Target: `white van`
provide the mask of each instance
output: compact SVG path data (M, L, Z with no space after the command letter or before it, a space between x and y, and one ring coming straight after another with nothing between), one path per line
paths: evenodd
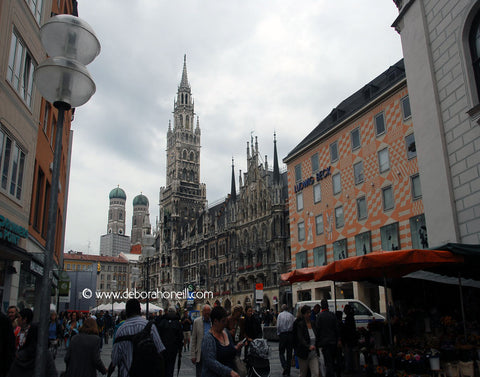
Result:
M336 299L336 310L335 309L335 300L328 300L329 308L331 312L335 313L335 311L343 311L346 304L349 304L353 307L356 325L357 329L362 327L367 328L368 324L369 323L374 320L377 321L385 321L385 317L379 314L374 312L367 306L362 302L358 300L352 299ZM313 310L313 308L316 304L320 304L321 300L314 300L310 301L301 301L296 303L294 311L294 316L302 306L307 305ZM345 312L342 317L345 318Z

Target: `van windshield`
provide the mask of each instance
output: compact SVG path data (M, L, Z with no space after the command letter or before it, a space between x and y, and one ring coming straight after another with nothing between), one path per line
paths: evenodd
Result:
M360 303L356 302L350 302L349 304L353 307L354 311L354 315L366 315L370 316L372 314L370 310L366 307Z

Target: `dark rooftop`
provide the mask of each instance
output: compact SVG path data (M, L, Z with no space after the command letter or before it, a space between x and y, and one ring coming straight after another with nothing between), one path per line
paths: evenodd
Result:
M352 95L343 101L335 108L331 112L328 116L319 123L317 127L294 148L283 160L284 163L295 157L297 153L325 134L357 111L374 100L396 84L405 78L404 59L401 60L374 79Z

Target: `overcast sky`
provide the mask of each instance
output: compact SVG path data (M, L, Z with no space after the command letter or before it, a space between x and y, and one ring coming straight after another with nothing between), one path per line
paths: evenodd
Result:
M87 104L77 109L72 127L74 131L65 245L65 251L72 250L98 254L100 236L106 233L110 191L118 185L127 193L127 220L126 235L131 234L132 199L141 192L149 198L151 223L154 227L158 214L159 188L165 185L166 133L172 116L174 100L181 77L184 53L187 57L187 70L201 130L201 181L207 185L207 198L210 204L229 194L231 179L231 160L235 159L236 184L238 189L238 170L246 171L246 144L251 135L257 136L261 157L268 155L269 166L273 166L273 135L275 131L280 161L339 103L402 58L400 38L390 25L399 13L392 0L179 0L79 0L79 16L91 25L100 41L102 48L100 55L88 67L96 83L97 91Z

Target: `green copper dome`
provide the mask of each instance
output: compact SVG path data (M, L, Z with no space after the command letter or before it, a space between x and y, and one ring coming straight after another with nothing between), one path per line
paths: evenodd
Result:
M109 199L114 199L116 198L126 200L126 195L124 191L124 190L119 187L117 187L112 190L111 191L109 195Z
M133 199L133 206L141 205L143 206L147 206L149 205L149 201L148 201L147 197L142 194L141 194L137 196Z

